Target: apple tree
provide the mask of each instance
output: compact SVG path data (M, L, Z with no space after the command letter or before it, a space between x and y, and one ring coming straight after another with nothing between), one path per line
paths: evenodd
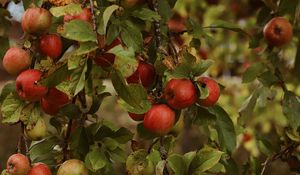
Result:
M5 84L0 95L0 108L3 124L20 126L21 130L16 153L9 157L2 175L67 175L128 174L133 175L238 174L266 174L277 163L286 165L288 172L300 170L300 106L298 85L300 74L300 42L297 38L299 34L300 2L285 0L207 0L203 1L193 0L53 0L16 1L0 0L0 55L4 70L16 79ZM105 111L101 107L108 99L115 99L109 107L113 112L113 117L105 117Z

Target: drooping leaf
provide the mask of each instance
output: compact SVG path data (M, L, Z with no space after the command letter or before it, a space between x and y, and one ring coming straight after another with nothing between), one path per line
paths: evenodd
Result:
M127 47L132 48L133 48L135 52L141 52L143 43L143 39L142 34L138 27L136 25L129 21L124 21L122 24L121 32L121 36L122 40Z
M101 149L97 148L93 148L86 156L85 159L85 163L88 169L94 172L96 172L104 167L105 167L106 164L108 160L107 159L105 155Z
M178 154L173 154L169 156L167 160L167 166L169 166L172 171L173 171L174 175L181 175L186 174L187 170L187 167L184 159L183 156L182 156Z
M2 123L7 123L12 124L18 122L20 119L20 115L22 110L25 105L26 104L15 95L17 94L12 94L7 95L1 106L1 112L3 119L2 118Z
M85 21L81 20L73 20L69 22L64 24L64 28L61 34L64 37L68 39L77 41L82 42L89 42L87 41L97 42L96 33L94 33L93 29L91 24Z
M106 33L107 25L112 15L119 7L119 6L114 4L110 6L105 9L103 13L102 18L100 21L98 28L98 31L97 31L100 35L104 35Z
M296 130L300 125L300 117L299 119L300 113L300 103L299 99L293 92L287 91L286 93L285 91L283 102L283 113L287 118L289 123L294 130Z
M209 26L212 28L221 28L225 29L230 30L244 34L247 36L251 37L251 35L247 33L247 32L240 28L241 27L236 24L221 20L218 20L216 21Z

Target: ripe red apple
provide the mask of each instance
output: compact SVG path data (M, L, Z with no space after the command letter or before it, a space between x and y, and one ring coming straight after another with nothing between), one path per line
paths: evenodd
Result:
M6 71L10 74L12 75L16 75L25 70L30 66L31 62L30 53L20 48L15 47L11 47L13 48L8 49L6 53L3 58L3 66Z
M33 126L32 125L30 129L25 128L25 134L30 140L37 141L42 139L46 137L47 135L47 129L46 124L44 120L45 119L40 118Z
M35 7L31 8L28 8L23 15L22 20L22 25L23 31L28 33L31 34L41 34L46 32L51 26L52 21L52 17L51 13L47 10L43 8Z
M65 161L59 168L57 174L58 175L88 175L88 170L85 166L83 162L77 159L72 159Z
M11 175L27 175L27 174L31 168L29 160L25 155L19 153L11 155L7 161L7 172Z
M90 8L84 8L82 12L78 15L65 15L64 18L64 22L67 22L72 20L77 19L89 22L91 22L92 18L92 14Z
M114 47L121 44L121 40L118 38L113 41L110 45L106 46L105 45L105 38L101 37L98 37L99 48L103 50L102 51L97 53L95 58L94 60L96 64L102 67L108 67L112 66L115 60L115 55L110 53L102 53L108 51Z
M245 143L251 140L252 138L252 136L248 133L244 133L243 135L242 142Z
M131 76L127 77L127 83L136 83L136 84L141 82L141 83L145 88L149 88L154 83L156 75L154 66L151 64L147 63L143 61L139 61L138 67L137 69Z
M40 46L40 52L45 55L50 57L55 60L61 55L62 51L62 41L60 36L55 34L46 34L48 35L43 35L40 39L39 48Z
M52 175L52 174L49 168L46 164L42 163L37 163L33 165L31 169L28 173L27 175Z
M50 88L48 92L41 100L41 105L44 112L48 114L53 115L57 114L60 108L70 102L68 95L60 91L55 88Z
M171 130L175 123L175 113L171 108L164 104L155 104L157 105L153 105L150 109L145 115L144 120L144 127L151 132L159 135L163 135L168 133Z
M38 81L40 80L42 76L42 72L39 70L31 69L29 70L24 71L17 77L16 82L16 90L18 94L21 99L33 102L38 101L45 95L47 94L48 90L48 88L44 86L40 85L38 85Z
M218 100L220 95L220 88L217 82L214 80L210 78L206 77L201 77L196 81L203 87L208 88L209 94L207 98L203 99L198 99L197 103L203 106L208 107L215 105L215 104Z
M206 50L202 48L201 47L198 53L199 56L204 60L206 60L208 58L208 54Z
M128 114L131 118L132 119L136 121L143 121L145 114L137 114L129 112L128 113Z
M163 95L167 102L170 106L171 107L175 109L182 109L187 107L190 106L196 102L197 98L197 92L195 87L191 80L187 79L172 79L166 84Z
M274 17L266 24L263 30L264 37L270 46L282 46L290 42L292 38L293 34L293 28L289 21L286 19L282 17Z

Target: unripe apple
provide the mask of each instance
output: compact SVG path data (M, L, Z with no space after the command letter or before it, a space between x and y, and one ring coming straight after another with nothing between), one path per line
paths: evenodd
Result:
M31 168L29 160L25 155L19 153L11 155L7 161L7 172L11 175L27 175L27 174Z
M187 79L171 79L166 85L164 91L164 97L169 105L174 109L182 109L190 106L196 102L197 98L197 92L195 87L191 80Z
M121 40L118 38L113 41L110 45L106 46L105 45L105 38L101 37L98 37L99 48L103 50L102 51L97 53L95 58L94 60L96 64L102 67L108 67L112 66L115 60L115 55L110 53L102 53L102 52L106 52L113 48L114 47L121 44Z
M293 28L290 22L284 18L282 17L274 17L266 24L263 30L264 37L270 46L277 46L279 47L284 45L290 42L292 38L293 34Z
M175 123L175 113L171 108L164 104L155 104L157 105L153 105L150 109L145 115L144 120L144 127L151 132L159 135L163 135L168 133L171 130Z
M57 114L60 108L70 102L68 95L60 91L55 88L50 88L48 92L41 100L41 105L44 112L48 114L53 115Z
M16 80L16 90L18 94L21 99L33 102L38 101L47 93L48 89L47 87L40 85L38 85L38 81L40 80L42 76L42 72L39 70L31 69L25 71L20 74L19 75Z
M85 166L83 162L77 159L72 159L65 161L59 168L57 174L58 175L88 175L88 170Z
M131 118L132 120L137 121L143 121L145 114L137 114L129 112L128 113L128 114Z
M39 49L40 47L40 52L45 55L50 57L55 60L61 55L62 51L62 41L60 36L55 34L46 34L48 35L44 35L40 38Z
M64 18L64 22L66 22L76 19L85 21L90 22L92 21L92 14L90 8L84 8L82 12L78 15L65 15Z
M6 53L3 58L3 66L6 71L10 74L12 75L16 75L25 70L31 65L31 60L29 52L26 51L20 48L15 47L11 47L13 48L8 49Z
M138 67L136 71L130 76L126 79L128 84L134 83L136 84L141 82L142 85L146 88L150 88L153 84L155 80L156 75L154 66L151 64L147 63L143 61L139 61Z
M48 30L51 26L52 21L52 17L51 13L47 10L43 8L35 7L31 8L28 8L23 15L22 20L22 27L24 32L31 34L41 34L47 32Z
M46 124L44 120L45 119L40 118L33 126L32 125L30 129L25 128L25 134L30 140L37 141L42 139L46 137L47 135L47 129Z
M46 164L42 163L37 163L33 165L31 169L28 173L27 175L52 175L52 174L49 168Z
M208 107L215 105L219 98L220 94L220 88L217 82L214 80L210 78L206 77L200 77L197 81L197 83L203 87L207 88L209 92L208 97L204 99L198 99L197 103L203 106Z

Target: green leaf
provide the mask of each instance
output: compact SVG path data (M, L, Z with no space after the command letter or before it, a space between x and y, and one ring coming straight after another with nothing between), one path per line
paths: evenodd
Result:
M174 175L181 175L186 174L187 170L187 167L184 159L183 156L177 154L173 154L169 156L167 160L167 164L170 168L173 171Z
M299 82L300 78L300 41L299 39L297 46L297 51L294 65L295 75L295 76Z
M72 70L77 68L83 65L85 62L84 58L82 56L78 56L74 54L75 55L72 55L67 58L68 60L67 59L68 63L67 63L68 65L68 70Z
M125 151L119 147L118 146L115 150L111 151L109 151L110 156L111 158L112 159L117 162L124 163L125 163L128 156L129 155L125 152L127 151Z
M221 162L224 166L226 170L226 173L232 175L239 175L240 173L239 174L239 169L237 165L232 158L228 159L229 160L222 159Z
M207 71L207 69L215 62L212 60L202 60L200 63L193 65L192 70L192 75L195 76L199 76L203 74L203 73Z
M50 74L48 74L48 76L44 79L42 79L39 83L45 86L50 87L54 87L59 84L67 78L71 73L72 72L68 70L68 68L67 64L64 64L62 65L55 70L55 71Z
M66 116L70 119L75 119L80 117L81 113L81 112L78 106L72 103L65 105L61 108L60 107L59 113L58 115L62 116Z
M75 132L71 135L70 141L71 143L70 147L72 152L78 156L83 157L89 152L89 138L86 129L83 127L78 127Z
M88 114L92 114L96 113L99 109L101 105L103 100L104 100L104 98L111 96L111 94L107 92L105 92L101 94L96 96L95 94L93 97L92 107L91 105L89 112L88 110Z
M108 53L111 53L115 55L116 57L113 67L118 70L124 77L128 77L133 74L136 70L138 66L138 61L136 60L134 52L132 48L127 49L129 50L123 48L121 45L119 45L115 47L108 51Z
M159 14L158 13L147 8L140 8L138 9L134 11L133 11L131 15L137 18L139 18L145 21L151 21L149 22L159 21L161 18Z
M87 167L89 169L94 172L96 172L104 167L105 167L106 163L107 163L107 159L104 153L98 148L94 148L86 155L85 160L85 164Z
M141 108L136 108L130 105L123 100L122 99L118 99L118 102L124 110L135 114L143 114L147 112L151 107L152 106L150 102L146 99L144 99L141 103Z
M114 4L110 6L105 9L103 13L102 19L101 19L99 24L98 26L98 30L97 32L101 35L102 35L106 34L106 30L108 22L115 10L116 11L119 7L119 6Z
M153 163L149 160L147 158L147 154L148 154L145 150L141 149L130 154L127 159L126 164L126 168L128 173L134 175L138 175L142 174L149 175L154 173L154 168Z
M162 1L158 1L158 10L159 14L162 18L162 22L165 22L169 20L172 16L173 15L172 10L169 3L167 3L169 2L164 0Z
M233 123L231 119L225 110L221 107L217 105L214 106L209 108L209 111L215 115L216 117L216 128L218 133L218 137L221 145L224 150L227 150L231 152L235 149L236 145L236 136L235 129Z
M251 35L247 33L247 32L242 29L236 24L221 20L218 20L216 21L209 26L209 28L221 28L225 29L230 30L241 33L242 34L244 34L250 37L251 37Z
M16 83L14 82L12 82L10 83L5 84L5 85L2 90L1 92L0 99L0 105L1 105L7 96L12 93L16 93L15 87L16 89Z
M30 159L35 162L38 158L44 155L46 155L52 152L53 152L53 148L56 146L59 141L57 137L53 136L42 140L43 141L37 142L36 142L30 146L29 151Z
M30 104L26 104L22 110L20 115L20 119L26 126L27 124L27 129L32 129L33 125L34 127L36 122L37 124L38 119L42 117L42 114L38 104L32 103L28 103Z
M196 157L197 153L196 151L192 151L192 152L185 153L184 156L185 163L187 168L191 166L190 165L194 158Z
M127 47L135 49L133 50L139 53L140 52L141 52L143 44L143 39L142 34L138 27L128 20L122 23L121 34L121 36L122 40Z
M68 39L77 41L82 42L89 42L87 41L97 42L96 33L94 33L93 29L91 24L85 21L81 20L73 20L69 22L64 24L64 29L62 33L60 34L64 37Z
M80 42L80 47L76 50L75 54L78 55L82 55L87 54L91 52L96 50L98 47L96 43L94 42L82 42L81 44Z
M283 101L282 106L283 104L283 113L287 118L289 123L294 130L297 130L300 124L300 105L299 98L292 92L289 91L285 92Z
M257 77L258 79L264 86L269 87L270 87L278 82L278 78L270 71L267 71L263 73Z
M158 136L152 133L146 129L144 127L143 123L139 123L137 126L137 133L139 137L147 139L152 139L156 137Z
M250 66L243 75L243 83L248 83L254 81L256 78L257 77L262 74L265 69L265 65L264 64L259 62L260 63L255 63L250 65Z
M2 123L6 123L11 124L18 122L20 119L20 115L23 108L25 104L22 100L21 100L14 94L10 93L5 99L2 104L1 107L1 112L3 119L2 118Z
M82 9L80 4L77 4L71 3L65 6L55 7L53 7L51 8L50 11L51 12L53 16L58 17L63 16L67 14L72 15L80 15L78 14L82 13Z
M221 157L224 153L220 151L207 146L206 146L200 150L197 154L197 155L193 160L190 166L190 170L191 174L200 174L212 168L220 161Z
M216 119L215 115L214 115L207 110L209 109L200 106L194 105L190 107L189 107L187 111L185 111L184 116L186 121L187 121L196 125L200 126L204 126L211 125L215 124Z

